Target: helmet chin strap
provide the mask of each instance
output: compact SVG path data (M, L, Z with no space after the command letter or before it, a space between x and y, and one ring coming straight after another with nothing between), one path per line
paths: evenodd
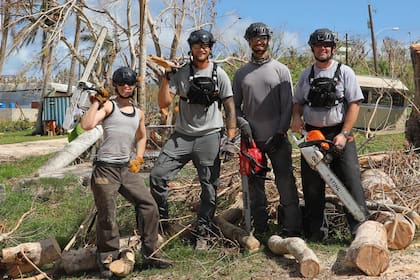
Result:
M331 54L331 55L325 58L321 58L315 57L316 60L320 62L326 62L332 59L333 58L333 54Z

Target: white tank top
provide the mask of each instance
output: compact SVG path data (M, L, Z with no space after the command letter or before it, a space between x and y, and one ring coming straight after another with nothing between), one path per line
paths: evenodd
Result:
M136 130L137 130L140 120L139 108L133 106L134 110L132 114L122 113L116 103L112 100L113 108L112 113L104 119L102 124L104 132L102 143L97 153L96 160L111 163L118 163L116 164L127 163L130 159L130 154L134 147Z

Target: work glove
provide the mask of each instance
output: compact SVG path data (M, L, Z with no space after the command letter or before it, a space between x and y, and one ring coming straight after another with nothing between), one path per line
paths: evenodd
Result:
M138 173L140 170L141 166L144 162L144 161L143 157L137 156L136 159L130 161L129 164L129 171L134 173Z
M223 157L223 161L226 162L230 161L233 157L238 151L238 147L235 146L235 139L233 138L227 139L229 138L224 138L221 145L220 152L221 157Z
M276 133L276 134L267 139L265 143L264 144L264 152L271 153L272 153L278 150L278 149L281 145L281 144L284 140L286 136L285 134L281 133Z
M90 100L92 104L93 103L95 99L101 104L103 104L109 99L111 95L109 93L106 89L101 87L102 88L96 89L95 88L96 93L95 94L90 96Z
M253 138L252 135L252 131L250 127L249 122L244 119L245 118L239 117L238 116L237 122L241 132L241 137L245 142L247 146L248 147L252 147Z

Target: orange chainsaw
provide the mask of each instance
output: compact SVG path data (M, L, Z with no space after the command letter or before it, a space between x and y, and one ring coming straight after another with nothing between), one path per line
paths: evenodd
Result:
M331 170L328 165L333 158L333 153L337 151L333 142L325 138L321 131L317 130L313 130L308 132L302 131L303 138L299 139L292 133L292 137L296 144L299 148L304 159L312 169L317 171L326 184L330 186L330 187L339 198L355 219L361 222L365 221L367 218L359 206L355 201L345 186Z

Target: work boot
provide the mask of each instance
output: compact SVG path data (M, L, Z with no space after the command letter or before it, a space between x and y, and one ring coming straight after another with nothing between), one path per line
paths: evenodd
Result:
M174 264L171 261L161 258L159 255L155 257L145 258L143 259L141 267L142 270L155 268L160 269L165 269L170 267Z
M99 254L97 254L97 259L96 259L100 274L100 278L103 279L110 279L113 277L113 273L109 270L109 266L112 261L112 255L109 255L106 259L102 261Z

